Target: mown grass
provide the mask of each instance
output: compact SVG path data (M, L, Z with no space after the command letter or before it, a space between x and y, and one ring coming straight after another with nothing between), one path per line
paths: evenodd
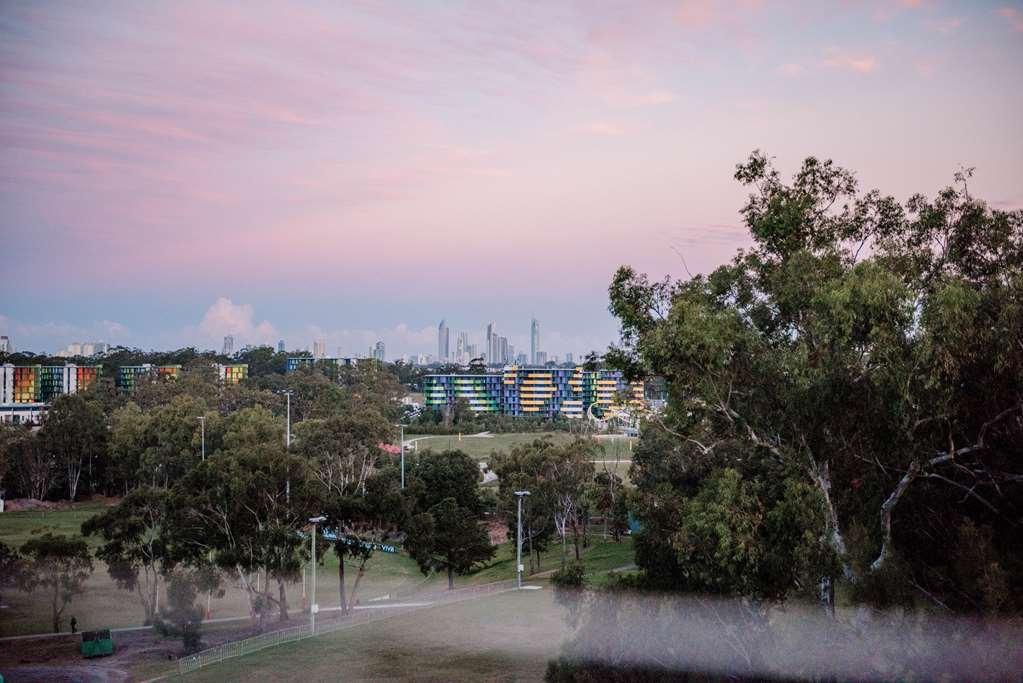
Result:
M28 540L35 534L50 532L55 534L76 535L81 534L81 526L83 522L107 508L106 504L99 502L85 502L68 509L7 512L0 514L0 541L12 547L18 547ZM86 538L91 547L98 546L102 541L97 537Z
M562 642L569 633L564 621L563 610L554 603L550 590L508 592L449 605L426 608L410 615L397 616L350 629L265 650L198 671L185 677L186 681L269 681L301 679L306 681L392 679L422 679L444 681L510 680L542 680L548 659L558 656Z
M145 616L136 594L117 587L108 574L105 564L96 560L94 574L87 580L85 593L76 596L64 612L65 625L75 615L82 630L106 627L117 628L141 625ZM387 595L405 598L420 592L446 588L446 575L423 576L415 562L406 555L377 552L369 561L357 598L364 605L374 598ZM101 504L85 503L71 509L7 513L0 515L0 540L13 546L19 546L36 533L49 530L60 533L77 534L83 521L103 509ZM7 607L0 612L0 636L45 633L51 630L48 596L39 591L28 593L9 588L2 596ZM631 538L620 543L604 542L597 534L590 534L590 548L583 549L583 559L590 574L596 576L610 569L630 564L633 556ZM455 577L456 587L509 579L515 577L515 549L512 543L502 543L492 561L468 575ZM248 606L246 594L236 583L236 577L226 575L224 583L225 595L211 600L211 611L214 618L248 616ZM332 552L323 557L318 570L318 600L323 610L340 604L337 586L337 560ZM561 567L562 550L560 544L553 544L541 557L540 573ZM287 592L290 608L294 614L302 606L302 584L300 580L288 586ZM575 556L570 542L568 548L569 561ZM349 573L347 582L350 588L353 574ZM93 538L90 542L94 547L99 542Z
M117 628L142 625L145 613L136 594L118 587L110 577L103 562L94 559L94 572L86 582L84 593L75 596L64 612L65 631L71 616L75 616L82 630L106 627ZM51 531L56 533L79 534L82 521L103 509L102 505L87 503L63 510L14 512L0 515L0 541L17 548L36 533ZM358 598L363 601L399 591L409 592L426 582L414 561L407 556L377 552L367 563L367 571L360 585ZM38 590L30 594L13 588L3 591L3 602L7 607L0 611L0 636L51 632L49 597ZM236 576L225 576L223 597L213 597L210 602L212 618L245 617L249 613L246 593L237 585ZM323 558L318 570L318 600L322 608L336 607L339 603L337 587L337 558L331 551ZM298 580L286 587L289 606L293 613L302 607L303 581ZM92 548L100 544L99 538L93 537L88 539ZM349 574L348 583L350 588L353 576Z

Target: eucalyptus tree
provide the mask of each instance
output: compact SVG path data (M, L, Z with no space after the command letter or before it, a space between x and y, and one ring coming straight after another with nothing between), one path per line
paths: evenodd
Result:
M708 275L655 282L627 267L620 268L610 287L611 310L622 323L622 342L606 358L633 376L662 376L668 388L668 410L645 431L632 468L646 532L637 543L637 561L665 585L705 588L702 576L734 577L720 592L777 596L818 583L823 599L833 604L833 580L849 582L856 596L879 603L920 599L951 609L1002 609L1017 601L1018 526L1023 467L1023 214L993 209L969 194L967 169L933 200L916 195L903 204L876 191L860 194L854 174L829 162L809 157L788 184L759 151L737 167L736 178L753 190L742 212L754 245Z

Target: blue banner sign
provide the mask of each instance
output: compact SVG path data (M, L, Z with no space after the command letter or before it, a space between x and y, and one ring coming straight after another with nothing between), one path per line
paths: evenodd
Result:
M399 552L399 548L394 545L368 541L362 541L356 538L346 537L345 540L352 542L357 542L362 548L369 548L383 552L395 554ZM326 539L332 541L338 540L338 534L333 530L327 529L323 529L321 535Z

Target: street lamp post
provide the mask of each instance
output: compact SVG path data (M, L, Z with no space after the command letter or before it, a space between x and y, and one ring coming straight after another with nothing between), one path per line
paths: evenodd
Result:
M292 390L286 390L282 392L286 397L286 451L290 451L291 431L290 408L290 398L292 394ZM286 480L286 502L290 505L290 475Z
M521 555L522 547L522 504L523 498L530 495L530 491L526 490L513 492L517 499L517 534L516 538L517 544L517 588L522 589L522 577L523 567Z
M327 518L322 515L308 519L314 525L311 536L312 556L311 602L310 605L310 635L315 635L315 616L318 609L318 605L316 601L316 536L317 524L322 523Z
M201 454L202 460L204 463L205 459L205 416L198 416L197 419L199 420L201 427Z

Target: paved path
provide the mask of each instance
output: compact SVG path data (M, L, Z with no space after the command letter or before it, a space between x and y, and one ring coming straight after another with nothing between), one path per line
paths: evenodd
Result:
M424 607L434 604L433 602L405 602L401 603L382 603L370 605L355 605L354 610L374 610L394 608ZM47 633L0 637L0 642L63 637L74 635L67 631L60 633ZM213 624L249 620L251 616L240 616L236 617L225 617L202 620L202 624ZM110 628L111 633L140 631L153 629L152 625L144 626ZM319 613L340 611L340 606L321 608ZM305 612L300 609L300 613Z

